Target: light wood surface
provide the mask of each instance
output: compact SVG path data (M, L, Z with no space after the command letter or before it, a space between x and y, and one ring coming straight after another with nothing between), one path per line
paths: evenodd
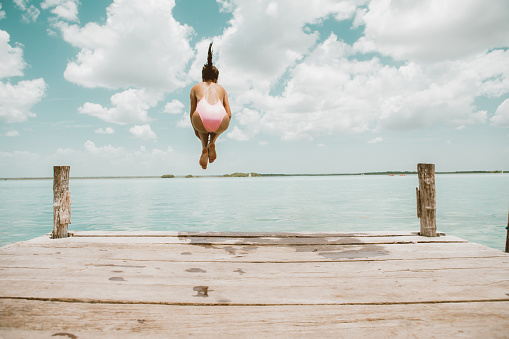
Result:
M392 232L385 235L381 232L350 233L240 233L138 232L70 232L74 237L51 240L48 235L0 248L0 338L35 338L70 337L83 338L215 336L266 337L323 337L424 338L451 336L509 338L509 254L451 236L422 237L413 232Z

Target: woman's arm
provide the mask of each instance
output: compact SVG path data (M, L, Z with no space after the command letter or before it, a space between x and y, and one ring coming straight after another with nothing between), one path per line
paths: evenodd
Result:
M190 94L190 119L192 120L193 113L196 111L197 103L195 91L195 86L192 87Z
M196 85L192 87L190 94L190 107L191 105L190 111L190 115L191 125L193 128L196 136L199 137L199 133L198 132L194 127L192 122L193 114L196 110L197 105L196 92Z
M230 107L228 99L227 93L228 92L224 91L224 96L223 105L228 115L230 120L232 116Z

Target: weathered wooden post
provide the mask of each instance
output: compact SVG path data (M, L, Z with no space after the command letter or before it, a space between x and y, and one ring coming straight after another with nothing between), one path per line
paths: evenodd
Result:
M417 194L417 215L420 220L420 236L437 237L436 226L436 203L435 180L435 168L434 164L420 164L416 165L418 170L419 187L416 192Z
M506 239L505 252L508 253L509 253L509 211L508 213L508 225L506 227L507 232L506 233Z
M71 223L71 196L69 190L69 180L70 166L54 166L54 181L53 185L54 195L54 225L52 235L52 239L68 237L68 224Z

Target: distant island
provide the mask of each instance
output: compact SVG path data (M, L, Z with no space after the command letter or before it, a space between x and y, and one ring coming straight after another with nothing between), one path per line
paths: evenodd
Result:
M308 177L321 176L348 176L371 175L387 175L392 176L417 175L417 171L386 171L384 172L375 172L353 173L340 173L318 174L268 174L249 172L251 173L236 172L231 174L217 175L211 175L195 176L191 175L181 176L172 175L172 174L163 175L162 178L191 178L214 177L297 177L304 176ZM509 173L509 172L500 170L493 171L462 171L436 172L436 174L486 174Z
M349 176L372 175L404 176L407 175L417 175L417 171L387 171L383 172L346 173L313 174L268 174L249 172L250 173L236 172L231 174L217 175L179 175L167 174L160 176L110 176L88 177L71 177L71 179L139 179L148 178L153 179L162 178L166 179L183 178L206 178L215 177L219 178L244 177L305 177L328 176ZM509 171L497 170L492 171L454 171L436 172L436 174L507 174ZM24 177L20 178L0 178L0 180L52 180L54 177L36 177L32 178L28 177Z

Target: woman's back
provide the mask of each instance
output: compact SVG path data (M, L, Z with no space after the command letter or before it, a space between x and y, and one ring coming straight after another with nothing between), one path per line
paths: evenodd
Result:
M195 94L197 102L201 101L204 96L207 102L212 105L216 104L218 100L223 104L224 104L225 91L223 87L216 83L201 82L195 86Z

